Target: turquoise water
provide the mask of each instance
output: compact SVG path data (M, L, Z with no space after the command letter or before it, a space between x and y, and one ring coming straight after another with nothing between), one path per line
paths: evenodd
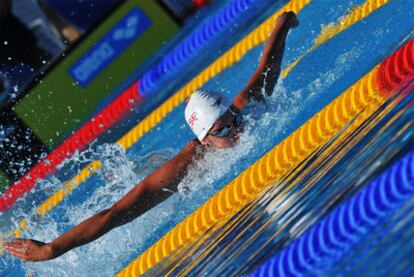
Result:
M131 223L116 229L91 244L74 250L55 260L39 263L23 263L9 256L0 257L0 272L7 277L30 273L36 276L112 276L233 179L376 65L414 35L414 9L410 1L394 0L318 48L302 60L286 79L280 81L267 103L251 103L244 112L246 128L239 145L232 149L211 151L193 166L179 187L179 192ZM209 244L188 248L193 254L189 259L178 254L153 269L152 276L167 272L179 261L183 266L175 270L192 275L241 275L247 273L304 231L308 227L378 174L395 159L413 148L413 111L410 98L398 97L385 106L348 140L314 154L299 171L293 172L235 218L218 233L208 234L210 242L217 242L218 246L212 249ZM24 236L44 241L50 241L82 220L111 205L158 166L179 152L186 142L194 138L184 120L184 108L181 104L157 126L126 152L112 144L97 145L73 158L64 168L68 171L73 171L92 158L100 158L104 165L102 170L73 192L67 199L44 218L31 218L29 232ZM413 248L410 241L413 202L391 216L360 245L333 268L328 268L325 274L350 275L361 271L367 274L390 273L405 274L412 269L409 260ZM282 68L287 66L310 48L323 27L343 16L355 5L360 5L366 1L337 1L317 0L308 5L299 15L300 27L291 31L288 38ZM242 88L257 64L262 50L261 46L252 50L237 64L209 81L204 87L221 91L231 98ZM0 228L11 229L11 223L30 214L31 208L21 204L9 214ZM60 175L50 177L41 184L43 196L49 195L66 180ZM25 201L37 203L42 199L37 192L36 197L30 196ZM193 268L193 262L202 254L204 259ZM204 53L211 56L217 53Z

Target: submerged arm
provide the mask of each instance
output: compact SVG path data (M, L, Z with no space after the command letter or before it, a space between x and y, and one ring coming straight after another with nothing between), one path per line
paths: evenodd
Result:
M69 231L49 243L45 243L33 240L23 239L14 239L10 242L5 244L6 250L11 254L26 261L38 261L52 259L57 257L74 248L88 243L95 240L114 228L131 221L170 196L170 194L161 189L166 188L175 191L177 186L182 179L186 172L188 167L197 155L196 150L198 143L193 141L186 145L184 150L147 177L110 208L100 212L79 224Z
M296 15L292 12L287 12L278 17L274 29L265 46L259 65L243 90L237 95L235 97L233 101L233 105L240 110L245 107L249 100L253 99L257 101L263 100L262 89L270 94L272 92L280 74L280 66L284 51L286 38L289 30L297 24Z

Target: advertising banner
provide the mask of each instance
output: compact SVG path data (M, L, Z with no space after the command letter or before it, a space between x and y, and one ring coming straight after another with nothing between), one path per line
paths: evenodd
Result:
M171 17L155 1L139 0L130 0L123 3L97 28L90 34L57 66L24 98L15 107L15 113L35 134L48 148L52 149L83 124L103 99L109 95L118 87L149 58L156 53L158 49L176 33L179 27Z

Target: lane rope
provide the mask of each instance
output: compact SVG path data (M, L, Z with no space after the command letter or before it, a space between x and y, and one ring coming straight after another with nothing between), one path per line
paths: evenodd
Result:
M394 165L390 167L381 175L355 195L342 204L312 226L303 234L274 256L270 258L251 275L256 277L273 276L282 276L318 274L340 259L350 248L356 244L391 212L396 211L414 196L414 152L411 152ZM311 249L318 249L321 251L311 251Z
M82 150L97 138L118 122L133 108L141 104L150 96L155 92L159 91L158 87L169 78L193 61L194 57L208 47L212 40L219 36L241 18L243 19L247 17L251 10L257 9L264 5L268 0L231 0L225 7L218 12L184 39L167 54L155 65L146 72L142 77L123 92L94 117L86 123L78 130L52 151L41 161L30 170L18 181L14 183L1 194L0 201L0 211L4 211L12 206L15 201L33 188L36 184L37 180L43 179L55 171L57 166L62 163L65 159L70 158L78 150Z
M279 15L286 11L293 11L298 14L303 7L308 4L311 0L293 0L283 7L255 29L197 76L167 100L120 139L116 143L120 144L125 150L129 148L164 118L170 112L195 90L203 86L207 81L238 61L250 50L260 44L265 42L273 29L275 21ZM64 188L59 190L37 207L31 216L39 215L43 216L63 201L66 196L72 192L74 188L80 185L97 172L101 167L100 161L94 161L83 168L80 173L64 184ZM14 235L20 237L23 230L17 228L0 236L0 247L2 247L2 243L6 239ZM21 219L27 223L28 219Z
M408 83L414 76L414 39L402 47L367 74L285 139L252 165L195 211L171 230L118 274L117 276L133 276L142 275L159 262L179 248L192 243L198 239L207 231L212 228L219 228L259 194L268 187L274 184L282 177L315 151L321 148L334 136L347 125L359 114L367 118L396 92ZM352 128L357 128L364 121L356 120L357 124L351 124ZM384 85L387 80L392 80L390 84Z

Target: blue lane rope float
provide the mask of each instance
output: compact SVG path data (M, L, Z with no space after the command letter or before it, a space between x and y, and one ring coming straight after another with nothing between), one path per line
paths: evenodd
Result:
M271 258L255 271L251 276L291 276L311 274L315 274L328 267L338 260L348 250L354 245L389 213L399 208L410 198L414 196L414 150L400 160L358 193L334 210L276 255Z
M228 4L211 19L196 30L182 42L171 52L164 57L157 65L150 69L147 73L143 75L140 81L139 88L141 95L148 96L158 91L161 83L160 80L173 76L187 65L204 48L211 43L211 40L219 36L231 26L235 23L237 19L247 15L247 13L251 14L251 9L256 9L270 1L268 0L233 0Z

